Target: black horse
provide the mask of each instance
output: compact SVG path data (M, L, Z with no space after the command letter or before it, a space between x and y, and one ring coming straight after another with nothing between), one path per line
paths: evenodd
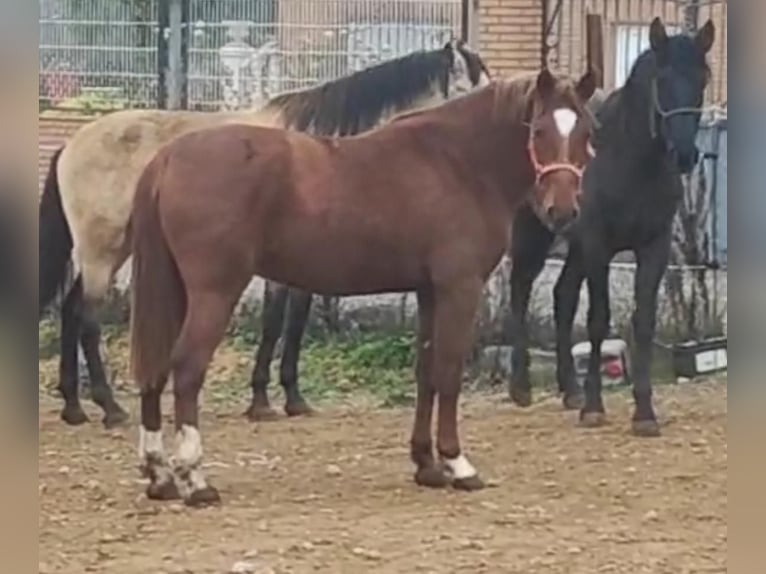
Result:
M636 255L635 308L632 320L634 337L631 375L636 408L633 417L633 430L636 435L655 436L660 433L653 408L650 372L652 342L655 331L658 286L667 266L671 242L671 228L683 190L681 175L692 171L698 160L696 140L709 69L705 58L714 41L714 25L710 20L693 36L683 34L668 36L661 20L655 17L650 26L650 47L639 56L624 86L611 94L596 113L599 125L592 141L596 154L585 173L580 218L565 234L570 243L566 260L554 290L557 337L557 381L566 408L581 408L581 424L599 427L606 418L601 392L601 345L609 332L610 318L608 283L609 263L616 253L631 249ZM525 315L533 282L542 269L555 236L529 211L518 216L513 228L511 291L514 349L510 394L513 401L523 407L531 403ZM592 346L584 396L576 380L571 348L571 333L583 279L587 279L590 306L587 319L588 335Z

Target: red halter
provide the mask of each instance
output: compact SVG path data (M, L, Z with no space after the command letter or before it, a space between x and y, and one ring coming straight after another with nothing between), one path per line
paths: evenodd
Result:
M543 164L538 160L533 141L531 130L528 145L528 149L530 160L535 171L535 185L539 185L543 177L550 173L558 171L568 171L574 174L580 181L583 174L584 168L577 166L570 162L555 162L547 164Z

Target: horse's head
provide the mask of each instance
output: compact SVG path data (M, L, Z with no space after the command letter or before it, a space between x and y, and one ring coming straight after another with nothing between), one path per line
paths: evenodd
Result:
M697 163L698 157L696 141L705 89L709 75L709 69L705 57L713 45L715 32L711 19L693 36L682 34L668 36L660 18L655 18L650 25L650 44L656 63L655 73L651 79L651 100L650 123L653 137L662 137L668 151L682 172L689 173Z
M449 64L449 71L447 85L447 92L449 97L458 96L469 92L478 87L482 87L490 83L490 74L488 69L478 53L472 50L467 43L460 39L453 39L446 43L443 49Z
M535 187L532 205L539 219L553 231L560 232L578 216L583 170L593 154L590 139L593 127L593 117L585 106L596 88L595 76L589 70L574 85L570 78L558 78L545 68L538 74L535 87L531 94L527 112L529 128L528 152L535 174Z

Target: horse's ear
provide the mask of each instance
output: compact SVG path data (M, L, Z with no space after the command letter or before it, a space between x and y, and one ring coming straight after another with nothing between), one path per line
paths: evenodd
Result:
M703 54L707 54L712 47L715 37L715 27L712 20L708 19L704 26L700 29L695 36L695 42Z
M659 17L655 17L651 23L649 33L650 45L653 51L658 53L663 52L667 44L668 38L665 27L662 21Z
M556 84L556 79L547 67L542 69L537 78L536 87L537 92L540 98L546 98L554 92Z
M584 75L579 80L575 89L582 102L588 102L596 89L596 75L592 69L588 69Z

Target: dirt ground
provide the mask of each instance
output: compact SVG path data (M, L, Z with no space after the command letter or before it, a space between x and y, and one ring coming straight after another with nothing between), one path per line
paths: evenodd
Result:
M40 499L39 531L40 573L193 574L237 572L276 573L568 573L680 574L726 572L727 542L727 398L725 381L657 388L658 405L665 435L657 439L637 439L628 434L630 412L627 392L610 394L606 400L611 423L601 430L575 428L576 414L562 412L556 399L543 400L527 411L512 407L497 396L473 396L464 401L462 429L465 449L492 487L473 494L418 489L412 482L407 446L413 410L327 409L312 418L250 425L233 410L206 406L203 425L208 476L225 497L222 507L202 510L146 501L137 468L135 421L125 430L103 431L93 410L93 423L72 430L58 421L58 401L41 398L39 471ZM135 407L135 399L123 398L124 404Z

